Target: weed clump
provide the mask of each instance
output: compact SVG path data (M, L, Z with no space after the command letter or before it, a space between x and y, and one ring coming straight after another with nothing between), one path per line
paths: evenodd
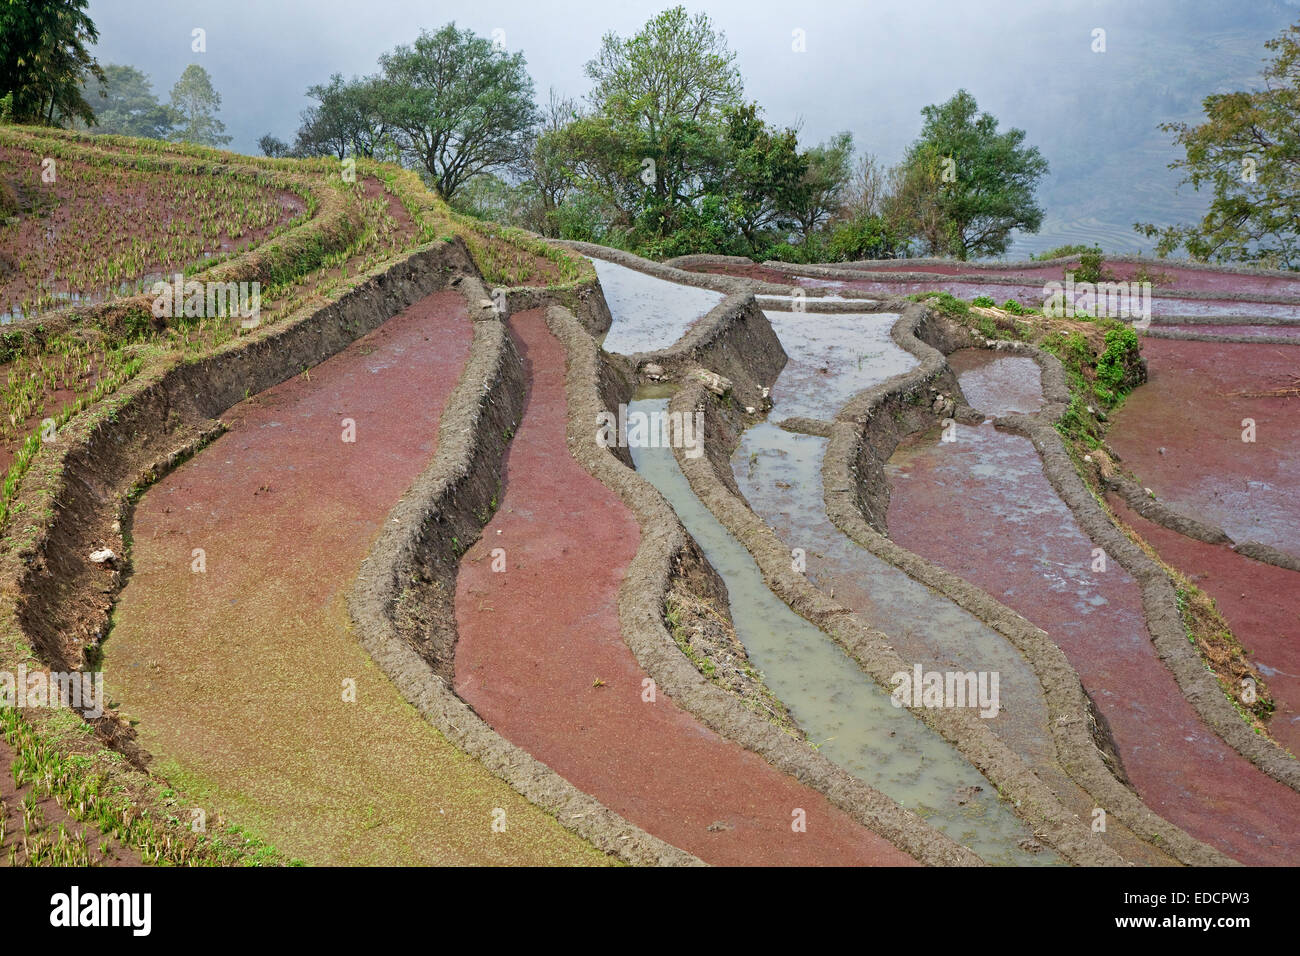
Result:
M6 181L0 178L0 223L7 219L17 216L20 211L19 201L13 187Z

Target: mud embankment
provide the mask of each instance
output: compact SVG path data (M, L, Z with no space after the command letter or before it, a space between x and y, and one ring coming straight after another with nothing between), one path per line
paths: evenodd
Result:
M625 379L619 390L611 389L607 361L561 309L548 312L548 324L568 349L569 446L576 460L622 500L634 513L641 530L640 543L619 592L619 614L624 640L659 690L715 732L743 746L784 774L789 774L828 799L834 813L844 813L923 862L935 865L977 862L977 858L815 752L811 748L750 711L728 691L705 679L682 653L664 626L665 598L684 564L699 560L698 553L665 500L627 464L627 458L599 445L591 424L612 398L625 402L632 396L633 382Z
M502 498L501 463L521 419L527 388L523 364L503 321L486 305L475 315L474 343L469 364L441 419L438 457L414 484L392 514L364 562L348 601L360 640L391 681L426 720L534 804L601 849L634 864L689 865L700 862L691 855L654 838L579 789L528 752L504 739L452 690L456 634L455 596L462 555L480 538L485 523Z
M929 399L931 388L948 393L956 384L943 354L975 343L972 336L919 305L905 311L892 333L895 342L918 358L919 368L860 393L836 416L823 465L823 481L827 510L834 524L861 546L943 594L1008 639L1032 666L1042 686L1059 758L1069 775L1105 809L1145 840L1189 864L1222 864L1227 858L1158 816L1121 782L1123 772L1105 728L1068 658L1044 631L973 584L882 535L889 503L889 486L883 467L904 437L931 427L937 422ZM1065 387L1058 365L1055 371L1044 370L1043 387L1049 401L1059 402ZM955 417L964 418L960 405Z
M251 393L264 390L333 355L404 308L445 285L454 273L470 265L461 245L441 243L371 277L329 305L232 341L207 358L168 365L154 361L119 391L70 421L39 453L21 488L6 534L8 546L0 560L0 576L10 582L15 623L45 663L57 669L80 669L107 631L108 613L123 583L122 568L91 564L86 556L105 546L119 555L125 553L121 529L132 491L159 477L223 430L216 417ZM130 755L130 732L109 717L98 721L99 732Z

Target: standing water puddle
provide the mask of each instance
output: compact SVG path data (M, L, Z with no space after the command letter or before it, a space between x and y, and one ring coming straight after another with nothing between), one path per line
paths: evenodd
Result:
M903 709L894 707L888 694L872 682L832 639L788 608L767 587L751 555L696 498L669 448L632 448L636 469L663 494L727 586L737 635L773 692L783 701L814 744L832 761L922 816L953 839L971 848L989 863L1014 865L1059 863L1058 856L1046 848L1035 853L1019 845L1032 837L1028 828L997 796L996 789L951 746ZM642 400L629 408L649 413L665 411L666 399Z
M991 722L994 732L1075 809L1089 802L1056 764L1041 687L1029 664L1001 636L961 608L853 542L828 520L822 496L822 466L827 439L783 431L768 421L748 428L732 458L733 476L751 507L789 547L804 549L808 579L884 633L904 659L937 663L946 669L999 674L1001 698L1006 704ZM888 334L898 315L816 316L805 314L768 313L790 359L773 389L773 419L793 415L828 419L851 395L913 367L916 360L892 341ZM1030 361L1032 377L1022 368L1020 378L1032 378L1033 388L1025 398L1038 404L1037 365ZM846 324L818 322L825 318L846 319Z
M606 351L627 354L667 348L680 339L690 325L721 303L726 296L716 291L677 284L610 262L593 258L593 264L613 319L611 327L601 344Z
M788 356L788 361L773 388L771 397L780 417L804 417L828 419L857 392L868 385L910 370L916 360L892 341L890 331L900 315L892 313L823 314L818 313L766 311L766 315Z
M961 349L948 356L948 362L957 378L968 405L990 417L999 417L1015 413L1031 413L1040 409L1043 403L1040 366L1031 358L1023 356L1011 356L984 349Z

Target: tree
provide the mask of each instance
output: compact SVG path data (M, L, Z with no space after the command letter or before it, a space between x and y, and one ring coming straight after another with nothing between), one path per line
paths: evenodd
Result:
M292 155L292 151L288 144L268 132L258 139L258 146L264 156L271 158L280 158Z
M795 202L795 214L805 240L843 205L846 190L852 175L853 137L848 131L837 134L829 141L809 149L805 155L807 167L798 187Z
M99 39L97 29L86 11L88 0L42 0L35 2L0 1L0 97L8 100L7 114L13 122L50 125L61 124L76 119L88 124L95 122L94 109L84 96L84 84L90 76L102 80L105 75L87 49Z
M1033 198L1038 181L1048 172L1048 164L1036 147L1024 147L1025 131L1015 128L999 134L997 119L988 113L980 113L973 95L961 89L948 102L923 108L924 123L920 137L909 149L904 160L901 197L908 204L902 209L932 254L952 255L960 259L1001 254L1007 249L1013 229L1038 230L1044 214Z
M677 228L685 208L703 197L708 177L716 170L723 145L726 113L741 106L742 82L724 36L703 12L692 17L680 5L656 16L631 38L621 39L614 33L605 34L598 54L585 68L594 85L589 95L592 115L571 141L588 176L603 187L608 197L651 233L663 238Z
M797 131L793 129L775 130L762 119L755 102L727 112L725 131L725 150L721 155L721 170L708 185L708 194L717 194L728 202L737 226L751 250L758 247L760 236L764 231L779 228L795 219L805 194L805 185L809 167L808 157L798 151Z
M873 154L864 153L853 167L849 183L846 188L842 212L846 219L859 219L883 214L888 193L889 171Z
M433 34L424 31L411 46L401 45L379 58L386 84L386 116L401 136L404 152L425 170L442 196L448 200L465 181L481 172L519 164L527 154L530 130L536 125L537 114L533 99L533 84L521 53L510 54L469 30L457 30L453 22Z
M551 87L547 104L542 110L540 124L535 134L528 158L526 175L533 186L540 206L529 228L549 237L559 237L558 211L575 188L578 180L565 148L563 132L566 126L579 117L578 105L571 99L560 95Z
M226 145L232 138L224 134L225 126L215 115L221 104L221 97L213 87L210 76L205 69L196 64L191 64L184 71L172 90L170 104L177 115L178 128L173 131L172 140L210 146Z
M97 125L94 132L165 140L171 131L176 117L169 108L160 103L152 91L150 77L132 66L108 64L103 69L103 77L88 85L89 100L96 106Z
M1275 55L1264 71L1264 89L1211 95L1203 101L1206 122L1192 128L1184 123L1163 124L1162 130L1176 133L1175 142L1185 148L1185 158L1169 165L1186 173L1183 182L1198 191L1208 184L1214 197L1204 218L1197 224L1167 227L1164 231L1151 224L1135 224L1135 229L1158 240L1156 250L1161 257L1183 246L1194 259L1228 261L1261 261L1288 268L1300 268L1300 22L1266 44Z
M309 156L332 155L342 160L348 154L371 157L392 149L392 110L388 97L390 86L381 77L355 78L347 82L337 73L331 76L329 83L313 85L306 93L318 101L318 105L302 112L302 124L296 138L296 153Z

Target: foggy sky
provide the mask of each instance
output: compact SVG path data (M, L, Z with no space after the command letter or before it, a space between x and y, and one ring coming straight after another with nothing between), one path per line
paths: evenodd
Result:
M1126 230L1133 219L1108 196L1098 211L1080 203L1072 189L1108 194L1123 181L1139 180L1147 187L1139 204L1146 211L1180 208L1166 164L1177 157L1166 133L1153 140L1154 125L1168 119L1196 119L1201 98L1218 88L1238 88L1257 74L1265 53L1261 43L1300 17L1298 0L799 0L704 0L684 5L709 13L736 53L748 98L756 99L774 125L801 124L801 141L809 145L847 128L859 147L893 163L920 129L922 106L945 100L963 86L1006 126L1021 126L1053 165L1053 178L1043 198L1049 214L1104 220ZM146 71L162 101L185 66L194 61L208 69L223 100L220 116L233 138L230 148L255 153L257 137L268 132L292 142L308 86L338 72L362 75L376 71L378 55L452 20L485 36L502 29L508 49L523 51L541 101L550 87L579 98L590 88L582 69L608 30L629 36L671 0L127 0L91 0L89 11L101 33L95 53L101 63L126 63ZM1111 115L1095 137L1080 133L1094 108ZM1097 55L1090 50L1094 28L1106 29L1107 52ZM206 29L207 53L191 52L191 30ZM806 53L791 49L794 30L805 31ZM1145 140L1148 145L1119 160L1116 154Z

